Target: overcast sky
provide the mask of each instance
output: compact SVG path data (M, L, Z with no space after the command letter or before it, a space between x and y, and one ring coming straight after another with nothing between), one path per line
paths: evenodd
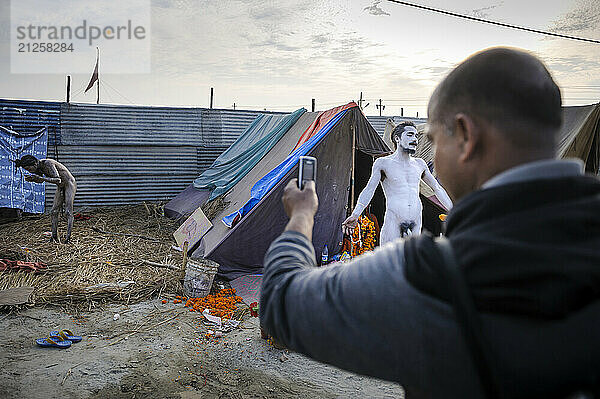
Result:
M101 102L128 104L208 107L210 87L215 87L215 108L231 108L235 101L237 108L289 111L302 107L310 108L311 98L316 98L317 108L321 110L357 99L361 91L370 105L364 109L366 114L379 114L374 103L382 98L385 107L384 115L399 115L401 106L407 116L425 116L427 100L434 88L451 68L473 52L492 46L513 46L532 51L545 62L562 90L564 103L568 105L588 104L600 101L600 45L553 38L455 18L407 7L385 1L361 0L237 0L153 0L151 29L152 51L151 74L132 75L101 74ZM413 0L420 4L512 24L600 40L600 3L596 0L545 0L535 1L513 0L496 1L492 0ZM0 98L10 98L64 101L65 76L45 74L11 74L9 56L9 0L0 0ZM95 92L81 93L89 79L89 75L73 74L73 102L95 102ZM94 62L93 58L90 62L90 75Z

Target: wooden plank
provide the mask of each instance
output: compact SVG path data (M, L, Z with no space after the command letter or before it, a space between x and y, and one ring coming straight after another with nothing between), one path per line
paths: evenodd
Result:
M34 290L34 287L28 287L24 287L12 288L0 290L0 306L7 306L25 304L29 302L29 298L31 294Z
M186 242L188 248L193 248L196 243L214 226L208 219L200 207L173 233L173 235L179 247L183 249Z

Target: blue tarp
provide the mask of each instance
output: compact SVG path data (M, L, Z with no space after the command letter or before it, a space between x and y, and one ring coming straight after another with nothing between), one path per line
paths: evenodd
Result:
M231 228L236 223L252 209L299 161L299 157L308 154L310 150L316 146L345 114L348 110L344 110L335 115L321 130L293 152L280 164L255 183L251 189L251 198L237 211L225 216L222 220L225 225Z
M208 189L213 190L209 199L213 199L227 192L253 168L271 149L307 109L301 108L288 115L274 115L260 114L253 122L231 146L214 161L210 168L194 181L194 187L201 189Z
M43 128L34 134L23 135L4 127L0 126L0 207L19 209L29 213L43 213L45 201L45 183L35 183L25 181L23 172L27 173L24 169L15 167L12 161L20 158L25 155L32 155L39 159L45 159L47 151L47 128Z

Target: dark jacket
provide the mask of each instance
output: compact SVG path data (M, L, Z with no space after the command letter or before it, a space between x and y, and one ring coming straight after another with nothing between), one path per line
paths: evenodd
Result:
M359 373L398 382L404 386L408 397L482 397L481 385L452 309L435 279L435 274L425 268L420 271L434 279L416 282L409 271L414 266L405 264L405 244L401 241L391 243L347 264L316 268L313 245L300 233L286 232L273 243L266 256L261 299L261 325L288 347L321 361ZM565 247L554 241L538 249L548 252L542 258L548 261L547 271L540 262L530 271L516 267L512 275L500 270L500 296L493 283L494 274L467 278L477 287L476 294L481 311L482 330L490 343L495 360L504 370L504 391L511 397L559 397L581 383L581 375L587 378L600 370L600 303L592 293L599 281L576 281L572 284L562 284L562 279L579 279L582 273L564 273L556 281L556 262L570 246L566 243L584 243L577 249L584 254L576 260L579 267L588 270L588 277L594 280L597 255L600 249L596 244L599 237L597 219L600 209L594 202L594 190L590 189L583 207L576 197L564 210L566 215L583 214L590 221L566 231L563 236ZM463 208L458 204L449 217L449 235L461 264L467 259L475 259L470 267L475 268L484 259L493 264L494 245L483 248L477 247L477 237L486 242L494 228L483 228L487 218L476 212L457 217ZM526 224L523 236L504 239L504 223L496 232L502 254L497 254L498 260L517 262L510 252L513 244L522 252L522 243L544 242L550 232L528 227L535 218L546 220L544 202L522 201L516 196L512 204L514 210L527 209L522 215L536 215ZM505 312L484 304L489 297L504 310L507 302L495 302L496 298L505 298L507 293L522 293L543 291L546 299L553 291L535 279L529 281L531 276L546 276L549 284L559 288L557 297L575 299L563 308L561 300L541 307L556 312L533 317L529 305ZM525 276L531 287L520 291L506 290L506 281L520 286L519 276ZM479 197L475 203L495 200L494 189L490 188L476 193ZM480 234L467 238L460 233L468 230L455 227L472 216L468 225ZM556 218L548 218L545 230L562 229ZM470 239L475 255L470 255L469 246L461 247L459 237ZM583 295L572 294L572 287L585 290ZM592 180L582 186L594 185L598 182ZM533 251L537 246L532 244L527 251ZM417 245L416 251L425 250Z

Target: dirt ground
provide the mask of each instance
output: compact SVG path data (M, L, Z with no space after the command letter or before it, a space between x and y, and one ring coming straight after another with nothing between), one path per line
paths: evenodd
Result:
M299 354L277 349L260 338L258 318L249 318L233 331L218 339L206 338L207 326L203 324L200 314L169 302L163 305L158 299L130 305L108 305L103 308L75 314L56 308L32 308L16 314L0 314L0 329L6 333L0 343L0 358L3 364L0 370L0 397L5 398L246 398L328 398L332 397L399 398L405 397L402 388L398 385L349 373L311 360ZM35 343L35 339L47 336L51 330L69 329L84 337L82 342L74 344L68 349L40 348ZM114 314L119 313L120 317L114 321Z

